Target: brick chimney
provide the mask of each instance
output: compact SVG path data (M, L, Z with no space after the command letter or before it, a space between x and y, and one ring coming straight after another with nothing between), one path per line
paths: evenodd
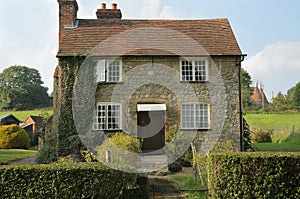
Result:
M64 29L69 27L74 27L77 17L77 13L79 8L76 0L57 0L59 5L59 45L60 47L62 37L64 33Z
M113 3L111 6L113 7L110 9L106 9L106 4L104 3L102 3L100 9L97 10L96 14L98 19L120 19L122 18L122 14L120 9L117 9L117 4Z

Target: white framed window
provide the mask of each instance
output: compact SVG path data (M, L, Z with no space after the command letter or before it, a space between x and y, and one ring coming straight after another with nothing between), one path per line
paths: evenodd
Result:
M209 108L209 104L205 103L182 103L181 106L181 129L209 129L210 127L210 119Z
M94 120L93 129L96 130L119 130L121 129L122 119L122 108L120 103L98 103L96 107L95 122Z
M180 62L180 80L183 81L196 81L194 82L208 81L208 60L205 58L192 58L188 59L181 59Z
M122 81L122 60L120 59L101 59L97 61L96 67L96 71L97 79L96 77L97 82L118 82Z

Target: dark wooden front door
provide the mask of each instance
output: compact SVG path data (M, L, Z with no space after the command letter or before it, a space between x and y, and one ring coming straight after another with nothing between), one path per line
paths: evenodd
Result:
M160 149L164 147L165 145L165 111L141 111L139 112L138 113L138 136L143 139L142 148L143 151L151 151Z

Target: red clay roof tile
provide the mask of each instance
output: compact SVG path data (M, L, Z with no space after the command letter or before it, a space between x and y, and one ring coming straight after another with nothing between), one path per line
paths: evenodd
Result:
M65 29L61 44L57 57L64 56L86 55L92 52L93 49L101 43L101 48L97 49L101 55L172 55L176 54L185 55L243 55L239 47L228 20L224 18L222 19L194 20L105 20L79 19L77 28L69 28ZM193 42L200 44L203 48L202 50L193 47ZM102 44L109 45L106 49Z

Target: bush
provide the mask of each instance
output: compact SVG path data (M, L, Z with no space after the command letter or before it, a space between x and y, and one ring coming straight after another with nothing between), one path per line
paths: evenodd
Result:
M142 188L136 184L137 180L137 174L127 173L115 170L113 170L98 163L76 163L68 164L63 164L36 165L26 166L0 166L0 186L1 198L144 198L140 195L136 197L128 190L135 190L135 192L141 193L144 191L138 191Z
M266 131L259 129L261 130L257 130L253 131L253 132L251 136L251 140L256 143L265 143L272 142L271 135L273 134L272 130L268 130Z
M130 166L135 164L136 157L137 153L140 153L142 147L141 142L138 138L128 135L124 133L116 133L116 134L109 138L104 141L101 146L97 147L97 153L96 158L97 156L98 161L105 162L109 161L108 162L112 165L110 166L115 166L116 168ZM109 151L110 156L110 160L106 160L106 152Z
M300 153L255 153L227 153L211 154L208 159L209 166L207 167L209 170L209 191L213 199L214 198L294 198L300 198Z
M0 148L3 149L29 149L30 144L30 140L28 135L26 131L20 127L14 124L13 125L1 126L0 127Z
M48 131L50 132L46 133L44 139L45 139L45 143L43 147L38 151L38 156L37 154L36 162L39 164L47 164L52 162L56 162L58 160L57 153L57 134L53 131Z

